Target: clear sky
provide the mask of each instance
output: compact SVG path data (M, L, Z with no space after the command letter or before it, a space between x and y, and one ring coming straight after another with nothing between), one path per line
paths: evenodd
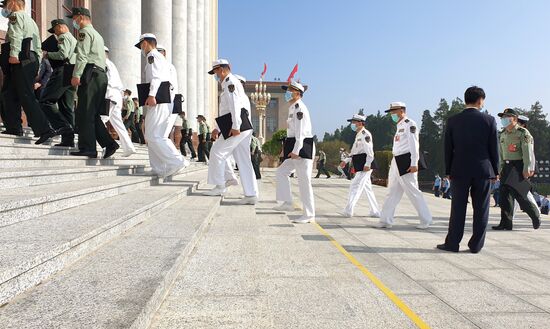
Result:
M367 114L386 109L391 101L403 101L407 103L409 116L420 123L421 114L424 109L435 110L440 98L462 98L465 88L475 83L484 88L487 94L486 109L494 115L506 107L528 107L538 99L545 106L544 111L549 114L550 104L550 1L546 0L362 0L329 1L325 0L219 0L219 56L231 60L233 71L251 80L259 78L265 61L268 65L267 81L277 77L285 80L295 64L299 63L300 68L296 77L310 87L304 98L313 118L314 132L320 137L345 123L345 119L360 108L365 108Z

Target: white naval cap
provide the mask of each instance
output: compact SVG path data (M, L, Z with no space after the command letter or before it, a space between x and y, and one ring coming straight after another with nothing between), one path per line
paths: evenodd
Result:
M389 109L385 111L387 113L393 110L400 109L404 109L406 108L406 104L403 102L391 102L390 105Z
M245 77L244 79L244 77L240 75L234 74L234 75L237 79L243 83L246 83L247 81Z
M349 122L355 121L364 122L366 121L366 116L358 114L354 114L352 118L347 120Z
M158 43L156 49L159 51L166 51L166 49L163 45L159 44Z
M297 82L293 81L287 86L282 86L282 89L285 90L286 90L290 88L299 91L303 94L305 91L305 89L303 85Z
M518 117L518 121L527 122L529 121L529 118L523 115L519 115Z
M154 34L150 33L146 33L141 35L139 41L135 46L136 47L139 49L141 49L140 44L141 46L142 41L147 40L155 40L156 42L156 36Z
M225 59L216 59L218 60L214 60L212 64L212 69L207 73L211 75L215 74L214 73L214 70L219 67L223 65L230 65L229 61Z
M105 46L104 47L104 51L108 53L110 52L109 48Z

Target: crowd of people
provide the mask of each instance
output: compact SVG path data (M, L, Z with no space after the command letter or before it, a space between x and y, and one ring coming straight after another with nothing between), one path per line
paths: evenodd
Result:
M74 136L78 133L78 150L70 153L75 156L97 157L96 142L103 148L102 158L110 158L121 146L111 137L116 133L123 149L123 156L130 156L136 152L134 142L147 143L150 165L154 174L164 178L175 175L189 165L188 152L191 159L208 163L208 184L215 186L204 195L220 196L225 194L229 186L241 184L244 197L236 202L243 205L254 205L258 202L261 154L261 145L253 132L250 101L244 90L245 78L232 73L230 62L224 59L215 60L209 72L221 86L219 114L212 129L204 116L198 115L197 151L193 142L194 133L180 106L184 97L179 93L175 68L166 58L166 51L151 33L142 34L136 45L145 59L144 83L137 85L139 98L132 98L132 92L123 86L115 64L109 60L109 50L92 24L90 11L84 7L73 8L69 17L78 34L74 37L63 19L53 20L49 31L54 38L41 42L36 24L25 11L25 0L4 0L2 14L9 19L8 43L3 45L0 62L4 76L0 114L6 128L3 134L22 135L21 107L40 144L57 135L62 135L60 146L74 147ZM435 177L434 194L452 199L448 233L444 243L436 247L442 250L456 252L463 237L467 205L470 199L473 207L473 235L468 244L471 253L478 253L484 245L490 204L491 187L500 179L498 204L501 208L501 220L494 230L512 230L516 202L531 218L534 230L540 228L540 214L548 211L548 198L536 200L528 179L534 174L534 141L526 127L521 126L519 114L514 109L505 109L499 116L504 129L498 134L494 117L480 111L485 101L485 92L475 85L465 91L466 109L448 120L445 133L445 178ZM341 149L341 174L351 180L347 204L340 213L345 217L352 217L357 203L364 192L370 206L369 216L379 218L376 228L389 229L394 225L396 209L405 194L418 214L418 229L425 230L432 224L432 214L418 185L418 171L427 168L419 148L419 131L417 123L407 116L407 105L402 102L393 102L386 111L396 126L389 169L387 197L380 207L372 190L371 173L377 166L374 156L372 135L365 127L366 117L358 113L348 120L356 134L350 154ZM316 153L310 112L302 99L306 90L300 82L292 81L283 87L285 100L289 106L286 137L282 142L281 162L276 173L276 200L280 203L273 209L284 212L295 210L290 179L291 174L296 173L304 215L292 221L299 223L315 222L315 203L311 181L314 157ZM319 174L331 175L325 170L326 156L321 149L319 160ZM109 133L106 122L114 129L113 134ZM234 172L238 168L240 181Z

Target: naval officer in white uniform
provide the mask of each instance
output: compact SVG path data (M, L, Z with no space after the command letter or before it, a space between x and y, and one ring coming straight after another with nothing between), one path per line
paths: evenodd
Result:
M230 114L232 124L229 138L224 138L220 131L220 127L216 127L212 132L212 138L216 140L213 145L210 151L208 174L208 184L215 185L215 188L205 193L207 195L223 195L226 191L226 171L228 159L232 154L238 166L241 182L243 188L244 198L236 202L239 204L248 204L253 205L257 203L258 188L251 161L250 150L250 146L252 135L252 129L241 131L243 121L241 117L242 111L248 111L248 121L251 122L251 115L250 111L246 109L246 103L248 99L241 83L231 72L229 61L223 59L219 59L213 62L212 69L207 73L214 75L215 79L221 83L222 91L220 96L219 117Z
M310 114L302 99L305 89L300 83L293 82L288 86L281 87L286 90L285 99L289 104L289 115L287 121L288 125L285 143L294 142L292 150L282 164L278 167L276 175L276 200L283 203L273 208L278 211L294 211L292 199L291 187L289 175L295 170L298 177L298 182L300 194L300 198L302 202L304 211L303 216L293 221L296 223L307 223L315 221L315 210L314 197L311 183L313 163L313 156L316 152L312 140L313 134ZM308 154L304 154L306 149L308 149Z
M156 48L157 44L156 35L148 33L141 36L139 43L135 46L142 50L142 55L146 57L145 74L145 83L150 83L150 89L145 104L147 108L147 114L145 118L145 136L148 145L150 162L153 172L161 177L166 177L174 175L189 165L189 163L176 148L173 143L166 135L172 110L172 103L157 104L156 97L159 88L162 82L170 82L172 78L170 71L170 66L164 56L160 54Z
M419 229L426 229L432 224L432 216L421 191L418 189L418 179L417 174L420 157L419 146L419 132L417 124L406 116L406 105L402 102L395 102L390 104L390 108L385 112L390 113L393 121L397 124L397 128L393 144L392 152L394 157L390 166L388 182L388 195L383 206L380 216L379 228L391 228L394 222L394 216L396 207L405 193L415 208L419 216L420 224L416 227ZM397 156L410 157L410 167L405 169L407 173L400 175L396 159Z
M364 191L370 206L370 217L379 217L380 213L379 206L373 191L371 179L372 169L372 164L374 160L374 155L372 135L365 127L365 116L357 114L347 121L351 123L352 130L356 132L355 140L351 150L350 156L340 165L344 167L346 163L352 162L352 168L356 162L361 162L360 168L355 167L356 173L351 183L349 191L348 202L345 208L341 213L344 217L353 217L355 207Z

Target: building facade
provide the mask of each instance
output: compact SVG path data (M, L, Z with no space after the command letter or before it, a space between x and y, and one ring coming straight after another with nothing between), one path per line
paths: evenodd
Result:
M43 39L48 37L48 29L52 20L58 18L65 18L68 26L72 26L71 21L65 17L73 7L85 7L91 9L93 25L105 39L105 45L111 49L110 58L116 64L126 88L136 91L136 84L142 82L144 60L139 50L134 45L142 33L154 33L159 41L167 50L167 57L175 65L178 75L179 93L183 94L185 99L184 107L190 125L196 131L196 115L203 114L210 122L218 115L217 83L206 74L213 60L217 57L218 47L218 0L212 0L26 0L27 10L38 24ZM7 27L7 19L0 17L0 39L4 40Z

